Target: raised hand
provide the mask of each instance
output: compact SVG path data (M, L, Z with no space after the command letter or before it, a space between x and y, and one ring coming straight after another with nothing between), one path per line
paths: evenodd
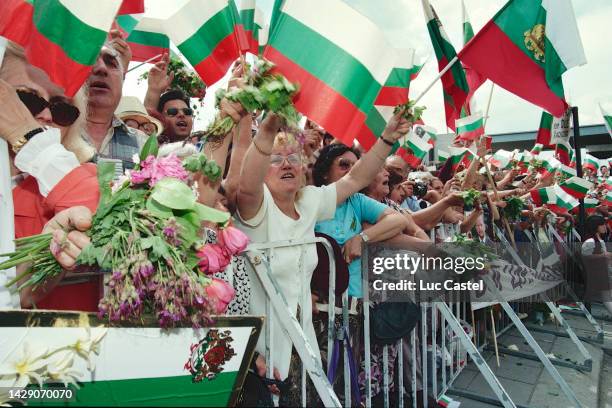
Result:
M382 137L386 140L395 142L396 141L407 134L411 129L413 125L412 123L403 117L404 111L400 111L392 116L383 132Z
M152 90L161 93L170 87L174 78L174 73L172 72L168 73L168 68L170 60L168 53L163 53L161 60L154 64L154 65L150 70L148 76L148 87Z

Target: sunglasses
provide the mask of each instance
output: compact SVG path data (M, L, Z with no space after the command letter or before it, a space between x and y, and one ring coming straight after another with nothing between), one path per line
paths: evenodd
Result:
M186 116L192 116L193 114L193 109L189 108L180 108L182 109L174 108L168 108L166 111L166 115L172 117L178 115L179 111L183 111L181 112Z
M65 127L73 124L79 116L80 112L78 108L58 97L53 97L50 102L30 90L16 90L17 93L21 101L28 109L33 116L36 116L41 113L44 109L49 108L51 113L53 122L58 125Z
M270 156L270 164L273 166L277 167L282 165L285 160L286 159L291 166L299 166L301 163L301 159L299 155L295 153L293 153L287 156L286 156L274 154Z
M347 170L351 169L354 164L353 162L349 160L344 158L340 158L338 161L338 166L343 170Z

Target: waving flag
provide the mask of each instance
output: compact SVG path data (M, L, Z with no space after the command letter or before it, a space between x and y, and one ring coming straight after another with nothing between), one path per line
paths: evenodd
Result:
M466 66L464 66L467 81L469 89L468 95L465 104L467 108L467 113L471 112L471 101L473 96L476 91L487 79L481 75L476 71ZM468 15L464 0L462 0L462 9L463 31L463 45L465 46L474 36L474 31Z
M441 78L443 90L444 103L447 125L450 129L455 130L455 120L461 117L461 110L466 100L469 90L464 70L460 64L455 63ZM438 61L439 71L442 71L457 55L455 50L448 38L437 15L428 0L422 0L423 8L431 41Z
M95 0L2 0L0 4L0 35L23 46L29 62L45 71L53 82L64 88L67 95L73 96L86 80L106 39L121 4L121 0L110 0L102 2Z
M241 0L238 6L238 10L240 15L240 19L245 30L248 41L250 45L249 52L255 55L259 55L260 41L260 32L264 27L264 22L263 15L260 9L256 7L256 0Z
M240 32L242 28L237 21L237 12L233 1L221 0L190 0L174 14L164 21L164 29L169 37L195 69L202 80L209 86L215 83L225 75L234 61L241 55L242 44ZM242 33L246 43L246 36Z
M578 177L574 176L566 180L559 184L559 185L565 192L578 199L585 197L588 191L594 187L593 183L585 179Z
M140 17L140 19L131 15L117 16L117 22L123 31L130 32L126 39L129 44L132 52L132 61L142 62L150 59L158 55L169 52L170 42L168 36L164 33L163 20L147 17ZM132 26L131 30L126 30Z
M141 14L145 12L144 0L123 0L119 10L117 14L120 15L128 15Z
M276 69L290 81L300 84L300 91L294 101L297 109L346 144L351 144L362 128L380 90L389 76L396 60L394 50L387 43L383 34L375 24L340 0L314 0L306 2L297 0L285 0L275 23L271 36L264 52L264 57L276 64Z
M567 69L587 63L586 61L573 10L570 0L510 0L485 26L459 54L460 60L465 64L505 89L559 117L567 110L568 106L564 98L562 75Z
M481 112L474 113L475 114L458 119L455 121L456 127L456 132L460 140L469 141L475 141L479 137L483 135L484 133L483 117Z
M609 112L605 111L601 103L600 102L599 106L601 113L603 117L606 128L611 137L612 137L612 116Z

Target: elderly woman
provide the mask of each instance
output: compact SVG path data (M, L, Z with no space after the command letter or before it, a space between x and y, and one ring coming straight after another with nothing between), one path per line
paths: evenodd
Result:
M271 112L262 123L244 158L237 196L238 226L257 244L292 239L314 238L315 222L333 218L337 207L349 197L365 187L376 174L395 141L408 132L410 124L398 114L390 120L381 138L351 169L346 175L335 182L323 187L302 186L303 174L299 144L287 133L278 133L283 121ZM310 280L317 263L316 246L312 244L270 250L269 259L272 274L289 306L291 313L296 314L299 304L304 315L305 334L318 355L317 343L312 323L310 296ZM292 343L287 336L277 335L274 340L273 366L278 369L280 376L284 378L288 375ZM255 315L265 315L265 293L257 277L252 276L252 300L249 311ZM273 321L278 334L283 331L275 312L267 321ZM263 353L265 345L263 335L257 346L258 351ZM308 298L308 304L302 304L301 300Z

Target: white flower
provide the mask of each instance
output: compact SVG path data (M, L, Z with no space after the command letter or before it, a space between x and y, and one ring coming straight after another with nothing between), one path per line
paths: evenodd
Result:
M4 383L8 383L9 385L1 384L5 386L17 388L22 388L26 386L34 380L42 387L43 379L39 371L43 369L48 363L44 358L47 353L47 347L39 347L35 349L31 349L29 343L24 342L21 356L17 359L13 361L0 363L0 379Z
M80 356L88 361L88 370L92 372L95 367L92 354L99 354L100 350L100 343L106 334L107 329L102 326L95 328L96 332L92 338L91 327L86 327L86 336L79 339L73 344L70 347Z
M77 383L83 375L78 371L73 369L73 352L66 352L54 361L49 363L47 367L47 375L51 381L63 383L66 388L70 383L78 388Z
M136 153L132 156L132 160L134 164L139 164L140 162L140 158L139 154L136 154Z

